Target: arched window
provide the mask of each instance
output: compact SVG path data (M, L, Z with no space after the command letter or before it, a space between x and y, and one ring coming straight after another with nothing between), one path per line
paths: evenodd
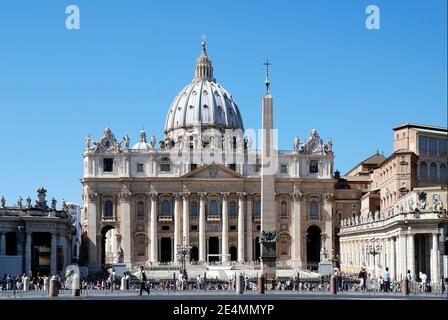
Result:
M113 205L112 201L108 200L107 200L104 205L104 217L108 217L109 218L113 217Z
M337 218L339 222L340 221L342 220L342 212L338 212L337 214Z
M169 200L165 200L167 199L163 200L162 205L161 215L164 216L171 216L171 206Z
M209 212L209 216L217 216L219 215L218 210L218 205L217 201L213 199L213 200L210 201Z
M432 162L430 165L430 177L431 181L437 181L437 166L435 162Z
M137 204L137 219L142 220L145 218L144 204L143 201L138 201Z
M318 173L318 164L317 160L311 160L310 163L310 173Z
M288 216L288 210L287 203L286 201L282 201L281 203L280 214L281 218L287 218Z
M259 200L257 200L255 206L255 217L261 217L261 201Z
M424 178L428 177L427 176L427 166L426 162L422 161L420 164L420 176Z
M313 200L310 204L310 219L313 220L318 220L319 216L318 208L318 204L317 201Z
M236 217L237 215L237 205L235 201L231 201L230 203L229 210L229 216L232 217Z
M448 179L447 168L445 164L441 164L440 167L440 181L442 184L446 184L448 183Z
M191 217L197 218L198 216L198 205L196 201L192 201L191 206Z

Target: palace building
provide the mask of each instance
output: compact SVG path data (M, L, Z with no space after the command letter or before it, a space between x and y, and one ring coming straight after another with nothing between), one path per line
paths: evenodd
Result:
M445 268L448 268L448 217L446 208L448 200L447 149L448 128L424 125L407 124L394 128L393 153L387 158L377 155L368 162L377 162L370 166L358 165L347 174L346 179L351 180L347 184L353 183L353 179L362 177L370 181L369 186L360 198L361 212L343 220L339 235L341 264L343 271L358 272L363 265L369 272L378 276L388 267L393 280L402 280L409 270L414 280L418 279L423 272L432 283L440 284L441 278L448 278L448 271L443 269L443 260L445 260Z

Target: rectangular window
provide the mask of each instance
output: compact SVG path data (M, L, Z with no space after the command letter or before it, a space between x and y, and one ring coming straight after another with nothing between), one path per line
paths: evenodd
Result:
M317 160L311 160L310 165L310 173L318 173L318 164Z
M430 155L437 155L437 140L439 139L435 138L429 138L429 151Z
M145 254L145 248L143 244L139 244L138 247L138 256L144 256Z
M439 139L439 155L442 156L447 156L447 146L448 140L446 139Z
M144 167L143 163L138 163L137 166L137 173L143 173L144 171Z
M191 231L197 231L198 230L198 226L196 225L192 225L191 227Z
M236 164L229 164L229 166L228 167L233 170L236 171Z
M282 164L281 167L281 173L286 174L288 173L288 165L286 164Z
M170 230L170 226L166 225L163 225L161 228L162 231L169 231Z
M230 231L236 231L237 229L236 225L230 225L229 228Z
M428 138L424 136L419 136L419 153L425 155L423 154L427 154L428 150L427 142L428 144Z
M256 226L256 231L260 231L261 230L261 226L259 225Z
M407 173L407 164L401 164L400 167L400 172L403 173Z
M170 172L170 164L168 163L161 163L160 166L160 171L163 172Z
M103 171L106 172L113 172L113 159L111 158L104 158L103 161Z

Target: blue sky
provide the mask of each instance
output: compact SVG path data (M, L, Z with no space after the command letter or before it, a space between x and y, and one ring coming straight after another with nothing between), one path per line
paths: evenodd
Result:
M16 0L0 3L0 195L5 195L8 204L14 204L19 195L35 198L37 188L42 185L47 188L49 197L55 196L58 200L81 202L82 153L86 134L90 133L93 139L99 138L104 128L109 126L120 139L126 132L134 143L141 128L161 139L167 109L178 91L192 79L195 60L200 53L201 35L207 35L207 51L214 64L215 77L234 97L241 111L246 128L259 128L261 124L261 99L264 92L264 59L271 59L271 91L274 97L275 125L279 130L280 149L291 149L295 135L306 138L312 128L316 128L325 141L332 136L335 153L335 168L343 173L379 149L390 155L392 147L392 127L407 122L413 122L447 126L447 2L443 0L404 1L392 0L262 1L107 1L30 1ZM369 30L365 28L366 8L370 3L380 7L381 30ZM80 9L80 30L67 31L65 7L75 3Z

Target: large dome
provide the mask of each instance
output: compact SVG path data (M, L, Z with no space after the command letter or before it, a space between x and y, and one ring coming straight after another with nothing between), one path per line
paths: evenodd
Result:
M213 68L211 62L206 53L205 43L203 40L201 56L197 60L195 71L195 77L192 82L183 88L175 98L170 107L167 116L165 126L165 136L169 137L173 131L190 129L194 127L200 127L201 131L209 128L224 129L239 129L244 130L243 122L239 110L230 93L219 84L213 77Z

